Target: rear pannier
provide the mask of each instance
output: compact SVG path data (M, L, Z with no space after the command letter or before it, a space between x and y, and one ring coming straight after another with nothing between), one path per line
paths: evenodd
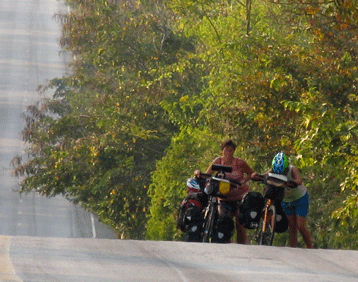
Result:
M249 229L253 229L257 227L260 219L260 215L263 209L264 205L264 199L261 193L253 191L249 191L243 198L240 204L239 209L240 212L239 221L245 228Z

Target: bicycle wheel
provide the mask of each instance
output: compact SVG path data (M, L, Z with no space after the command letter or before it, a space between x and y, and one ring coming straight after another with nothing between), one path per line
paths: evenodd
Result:
M261 217L259 224L258 231L258 244L261 245L266 245L271 246L273 242L275 226L276 222L276 208L273 203L269 205L267 209L266 224L264 224L265 222L265 216Z
M215 203L210 203L208 207L206 208L208 209L205 214L204 218L203 229L203 237L202 242L206 242L207 243L209 242L212 235L214 224L215 219L216 207L214 204Z

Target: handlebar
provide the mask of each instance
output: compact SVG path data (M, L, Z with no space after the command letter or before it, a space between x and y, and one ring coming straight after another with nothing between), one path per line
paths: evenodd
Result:
M299 185L297 183L291 180L288 180L286 176L272 173L268 173L267 175L263 175L259 174L255 175L256 178L251 178L251 180L255 181L259 181L265 184L273 185L277 187L284 187L295 188Z
M237 186L242 186L242 183L241 182L230 179L226 179L228 180L232 183L230 184L233 184Z
M219 173L223 171L222 170L223 166L220 166L220 172L216 173L213 175L205 173L203 173L198 170L197 169L194 173L195 177L200 181L206 182L204 192L208 195L213 195L221 197L226 197L227 194L232 190L238 188L242 186L241 182L230 179L226 179L225 174L226 173ZM223 168L226 169L226 167Z
M258 174L254 176L259 178L251 178L252 182L253 181L259 182L257 181L264 182L265 180L265 175Z
M213 176L210 174L200 172L199 178L207 180L208 179L209 179L213 177L224 179L230 181L230 185L231 184L235 186L242 186L242 183L241 182L230 179L228 179L216 176Z

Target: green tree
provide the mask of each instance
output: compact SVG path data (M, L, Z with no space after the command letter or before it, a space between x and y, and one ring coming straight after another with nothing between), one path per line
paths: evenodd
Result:
M357 224L357 125L357 16L356 1L241 1L209 0L139 1L69 0L70 14L58 17L62 21L63 33L60 41L64 50L74 56L70 74L54 80L39 90L45 94L54 90L54 97L43 96L39 103L30 106L24 116L26 122L22 137L28 144L28 157L17 157L12 161L17 175L25 175L21 187L22 192L35 191L48 196L62 194L98 213L102 219L116 228L123 237L144 238L144 230L148 239L180 239L181 234L175 229L175 218L180 201L185 196L185 181L195 168L204 169L218 153L218 144L226 136L238 142L237 154L245 159L259 172L266 171L275 151L282 150L289 154L291 162L299 166L311 196L309 223L318 248L348 248L356 236L354 231ZM288 237L284 233L276 243L283 245Z
M175 122L179 124L189 124L190 128L197 129L203 128L217 138L207 141L206 152L200 147L201 154L197 155L201 162L202 156L211 156L203 159L204 169L219 152L211 152L212 146L227 135L239 142L238 154L249 161L255 159L260 161L254 166L258 169L266 166L267 155L272 153L272 148L287 148L292 151L294 142L293 123L296 119L296 112L288 108L281 102L285 99L297 99L297 83L288 70L283 68L282 51L290 52L288 47L294 40L286 42L287 50L272 48L272 45L278 45L284 41L285 36L277 29L277 39L267 34L269 23L266 19L264 5L253 6L251 10L253 16L250 17L256 28L251 30L247 37L247 6L239 4L235 5L224 5L224 1L220 4L222 8L214 11L213 7L219 4L210 1L199 4L187 1L185 5L189 5L189 16L182 19L183 25L178 24L178 28L185 27L184 33L202 39L195 55L199 58L203 69L207 70L206 75L202 77L203 85L201 92L187 99L183 97L177 102L161 103ZM184 177L177 177L173 170L168 174L168 160L178 159L177 163L184 163L192 157L176 153L182 151L182 146L195 146L194 141L179 145L172 142L172 149L167 151L165 158L161 161L152 177L151 195L152 201L150 219L148 223L148 233L149 238L169 239L172 235L177 239L173 217L178 207L178 199L182 198L185 190ZM181 136L187 136L187 127L181 127ZM179 4L174 7L181 14ZM195 136L197 140L202 140L196 132ZM301 51L303 47L297 46L297 52ZM192 173L191 169L187 172L187 177ZM173 187L177 194L173 198ZM285 119L279 118L285 115Z
M102 219L116 228L122 237L143 238L148 203L147 188L150 182L150 173L155 167L155 161L162 156L176 127L165 117L159 102L166 96L179 95L182 77L169 73L162 73L161 66L174 64L179 57L191 50L190 39L172 34L167 26L166 12L157 2L121 1L67 1L71 7L71 13L61 17L63 24L61 43L64 50L74 55L70 75L52 81L40 90L44 92L52 88L56 89L54 96L49 99L43 98L38 104L31 106L25 114L26 125L23 134L23 140L28 143L28 160L17 156L13 162L16 174L26 176L21 184L21 192L36 191L47 196L62 194L96 212ZM178 91L173 94L172 89Z
M357 70L356 65L357 59L357 37L358 33L356 1L324 1L316 4L306 4L300 8L310 20L310 28L315 38L315 51L312 56L318 71L313 72L307 78L309 89L302 98L296 109L302 116L301 131L301 139L296 141L296 149L302 157L301 162L302 166L310 167L312 176L321 180L315 180L322 188L318 189L317 198L322 197L319 193L325 190L322 204L324 208L326 218L331 216L334 210L333 218L316 231L319 239L318 247L327 247L346 248L351 245L347 243L357 238L354 229L357 225L356 203L358 199L356 190L357 168L356 145L357 127L357 118L355 114L357 110ZM330 237L327 233L327 229L334 231Z
M256 169L261 170L267 167L275 151L284 149L290 155L293 162L301 168L312 198L311 205L310 224L319 247L342 247L348 238L353 225L351 216L356 202L355 192L347 199L346 206L339 209L335 214L346 221L338 221L330 216L348 195L347 188L355 190L355 120L356 86L355 47L356 35L349 33L355 29L353 6L344 2L342 5L328 1L319 3L295 3L288 1L279 2L275 1L240 3L203 1L199 3L191 1L175 1L172 8L181 15L179 27L184 29L186 34L200 38L202 43L197 49L203 64L209 73L204 78L203 91L188 102L197 106L197 118L194 123L181 114L182 107L165 106L176 113L176 117L183 118L182 124L202 125L213 133L222 136L235 136L241 146L242 154L252 161ZM335 235L327 236L330 229L340 234L337 240ZM349 214L349 227L344 231L347 219ZM165 182L154 178L153 185L158 186L158 181ZM247 33L247 27L249 18L251 29ZM345 189L340 192L340 185ZM282 243L286 240L283 234ZM348 19L344 23L341 19Z

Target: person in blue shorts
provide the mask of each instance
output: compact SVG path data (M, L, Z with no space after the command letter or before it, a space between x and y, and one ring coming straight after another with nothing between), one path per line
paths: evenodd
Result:
M281 204L284 211L287 216L289 231L289 243L290 247L297 247L297 237L299 231L305 243L307 248L313 248L313 246L310 233L307 227L306 221L309 205L309 198L306 187L302 182L301 175L297 167L289 165L287 157L283 152L280 152L273 158L271 172L287 176L289 181L293 181L297 184L297 188L292 188L286 187L284 198Z

